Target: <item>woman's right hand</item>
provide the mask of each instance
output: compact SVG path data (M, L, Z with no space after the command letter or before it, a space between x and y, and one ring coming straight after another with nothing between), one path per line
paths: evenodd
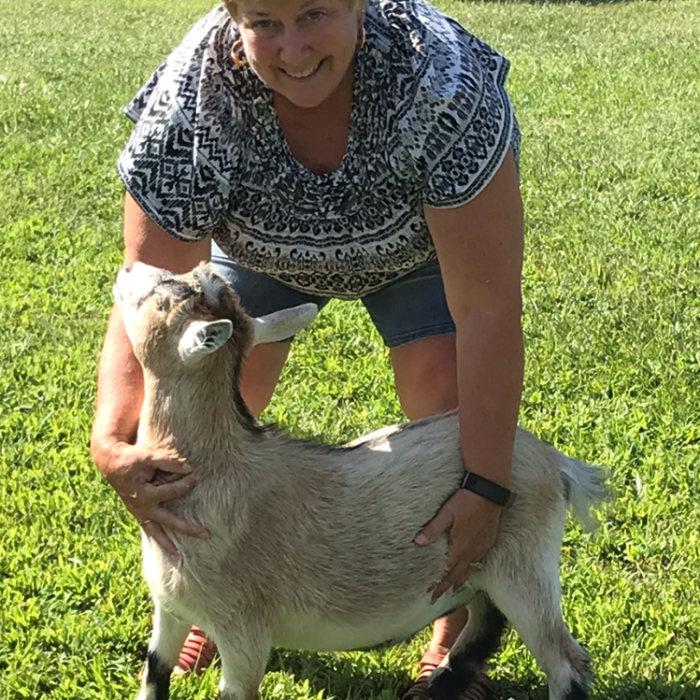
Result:
M210 534L205 527L193 524L161 506L164 502L182 497L191 491L195 484L195 478L190 467L183 461L166 453L151 450L121 441L114 441L100 445L93 453L94 460L103 475L120 497L128 510L136 519L143 531L175 558L179 558L179 552L164 528L192 537L208 538Z

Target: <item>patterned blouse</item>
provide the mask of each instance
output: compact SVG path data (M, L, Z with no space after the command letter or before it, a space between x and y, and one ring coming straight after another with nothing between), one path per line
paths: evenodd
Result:
M436 253L423 214L423 203L448 209L469 202L487 185L511 147L519 155L519 131L504 87L509 61L423 0L369 0L365 22L366 42L355 58L353 103L346 152L337 171L316 175L295 160L280 130L270 91L248 66L236 67L228 54L238 32L224 9L216 8L193 27L181 45L162 64L125 110L136 126L117 166L127 189L146 213L169 234L186 241L211 236L239 265L269 275L301 291L340 298L359 298L435 258Z

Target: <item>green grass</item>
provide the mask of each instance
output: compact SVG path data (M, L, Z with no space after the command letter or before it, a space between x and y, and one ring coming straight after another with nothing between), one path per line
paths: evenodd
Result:
M697 524L700 520L700 200L700 0L682 2L589 4L516 4L444 2L440 5L512 59L510 87L523 130L522 184L527 216L527 255L524 278L527 361L521 423L579 458L611 466L616 500L603 514L603 528L593 538L572 525L566 536L562 560L565 618L592 655L598 672L597 699L700 699L700 544ZM134 697L150 624L150 603L141 576L137 528L90 462L87 445L94 402L95 371L115 271L119 267L121 187L113 165L131 126L119 110L209 3L202 0L4 1L0 40L0 259L0 638L0 699L94 699ZM266 418L280 421L290 432L341 441L401 418L385 351L360 304L333 304L298 342ZM261 692L264 700L322 698L390 700L413 673L427 635L386 652L320 655L275 652ZM544 699L541 673L512 632L492 667L502 697ZM217 676L215 671L202 680L175 684L174 700L213 697Z

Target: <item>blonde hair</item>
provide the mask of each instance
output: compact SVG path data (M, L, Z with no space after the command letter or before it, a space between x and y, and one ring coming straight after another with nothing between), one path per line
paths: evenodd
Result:
M221 0L222 4L224 8L234 21L236 21L240 18L239 7L240 3L235 0ZM348 7L352 9L358 6L365 4L365 0L343 0ZM290 0L262 0L263 4L276 5L281 5Z

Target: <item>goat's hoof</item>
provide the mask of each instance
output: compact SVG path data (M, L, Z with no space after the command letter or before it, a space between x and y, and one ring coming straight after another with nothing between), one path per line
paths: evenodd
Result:
M431 700L456 700L464 685L450 667L448 666L436 669L431 675L428 681L428 694Z
M428 694L431 700L487 700L493 696L492 683L486 674L482 671L470 672L465 674L456 671L448 666L439 668L431 675L428 684Z

